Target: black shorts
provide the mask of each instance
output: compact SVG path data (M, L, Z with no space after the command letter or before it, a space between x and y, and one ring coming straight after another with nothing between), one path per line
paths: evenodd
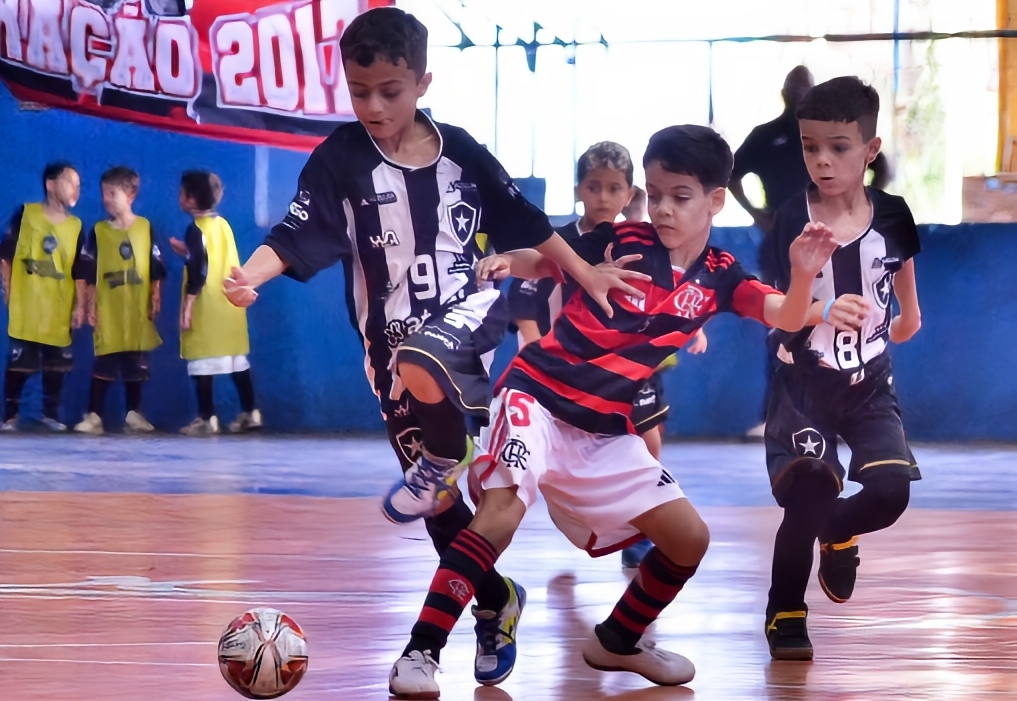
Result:
M13 338L9 338L9 352L7 370L16 372L33 373L44 371L67 373L72 369L72 350L71 346L61 347Z
M501 298L488 312L483 322L473 330L453 311L443 316L434 318L409 337L399 346L397 358L399 362L409 362L424 368L437 382L451 402L475 425L487 423L492 395L489 367L507 325L507 311ZM404 392L398 400L386 399L382 400L382 410L391 443L405 470L419 459L422 436L418 422L411 409L408 392Z
M120 376L124 382L146 382L150 377L148 353L139 351L132 352L128 351L96 356L93 368L93 377L98 379L112 381L116 380Z
M664 371L656 371L642 386L634 402L631 418L638 434L643 434L663 423L667 419L670 407L665 399L662 375Z
M845 471L838 458L838 435L853 452L846 478L863 484L869 474L892 471L918 481L921 476L905 436L893 383L892 362L885 352L865 365L860 378L822 367L800 367L780 363L774 374L766 415L765 443L767 464L772 490L778 504L782 503L795 463L806 458L818 459L827 464L842 487Z

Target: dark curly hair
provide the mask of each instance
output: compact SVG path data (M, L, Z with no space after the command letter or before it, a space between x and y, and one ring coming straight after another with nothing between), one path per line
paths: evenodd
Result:
M397 65L402 58L419 79L426 73L428 33L426 27L412 15L394 7L381 7L372 9L354 19L345 29L340 39L340 49L344 63L352 61L364 67L368 67L378 60L385 60Z

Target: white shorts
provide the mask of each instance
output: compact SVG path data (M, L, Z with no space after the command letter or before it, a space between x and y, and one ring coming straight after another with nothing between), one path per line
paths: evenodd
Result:
M189 376L201 376L230 374L236 372L243 372L251 367L246 355L238 355L236 356L226 356L193 360L186 363Z
M528 508L536 501L538 489L545 498L551 518L562 533L575 545L596 557L618 550L641 539L643 535L629 522L659 505L686 497L674 478L648 451L641 437L634 435L613 436L588 433L554 417L532 397L516 390L502 390L491 405L491 424L482 430L478 443L478 455L471 467L471 485L481 490L516 487L518 496Z

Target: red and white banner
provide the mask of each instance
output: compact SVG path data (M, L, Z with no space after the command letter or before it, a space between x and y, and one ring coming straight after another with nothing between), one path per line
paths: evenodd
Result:
M210 137L310 150L339 123L353 119L339 52L339 37L352 18L371 7L394 4L392 0L185 0L0 0L0 77L19 100Z

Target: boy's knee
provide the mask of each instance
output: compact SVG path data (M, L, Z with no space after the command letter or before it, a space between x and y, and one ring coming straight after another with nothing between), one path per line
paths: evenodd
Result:
M874 473L864 481L864 489L872 490L881 503L884 512L895 515L899 517L907 508L910 498L910 476L894 472Z
M413 397L419 401L428 404L438 404L445 398L445 393L430 372L422 366L410 361L400 358L397 363L397 371L403 384Z
M689 529L686 538L686 547L689 555L695 558L697 563L704 557L709 547L710 541L710 533L707 524L699 517L698 522L693 524Z
M831 502L839 496L841 489L840 478L831 466L822 460L811 458L801 458L788 465L778 481L773 485L773 492L779 506L783 508L793 508L803 503L812 504L819 502Z
M515 489L502 488L489 490L484 493L476 514L469 528L486 538L499 552L503 552L508 546L526 511L526 505L517 497Z

